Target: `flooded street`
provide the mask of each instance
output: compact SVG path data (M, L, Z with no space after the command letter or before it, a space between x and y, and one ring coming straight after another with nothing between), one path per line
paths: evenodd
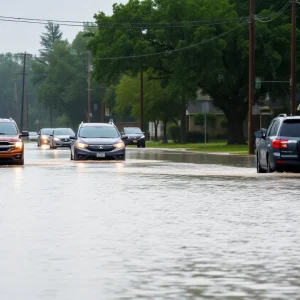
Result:
M163 299L300 299L300 219L299 174L256 174L254 158L230 156L220 156L149 149L128 149L126 162L71 162L69 150L38 149L35 144L26 144L25 167L0 166L1 195L0 200L0 300L36 300L57 299L62 300Z

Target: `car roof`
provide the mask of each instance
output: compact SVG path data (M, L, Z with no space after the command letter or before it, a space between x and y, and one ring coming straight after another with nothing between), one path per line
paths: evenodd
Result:
M60 128L54 128L54 130L58 130L67 129L72 129L68 127L62 127Z
M289 115L285 114L280 114L276 117L274 118L277 119L300 119L300 116Z
M2 123L6 122L9 123L13 123L11 122L15 123L15 121L11 119L4 118L0 118L0 122L4 122Z
M82 127L99 127L97 126L101 127L99 126L104 127L114 127L114 125L110 123L83 123L79 126Z

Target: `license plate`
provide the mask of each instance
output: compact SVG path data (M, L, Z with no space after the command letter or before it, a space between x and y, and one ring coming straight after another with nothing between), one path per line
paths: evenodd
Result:
M96 157L101 158L105 157L105 153L98 153L97 152Z
M137 143L137 140L133 140L133 143Z

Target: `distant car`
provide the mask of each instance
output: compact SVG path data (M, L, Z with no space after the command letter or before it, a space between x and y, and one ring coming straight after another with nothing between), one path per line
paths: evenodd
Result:
M136 145L139 149L140 147L145 148L146 146L146 144L145 135L140 128L136 127L124 127L122 134L128 137L128 138L124 140L126 145Z
M300 172L300 116L287 116L286 114L282 114L272 120L267 130L260 130L255 133L256 141L256 158L257 172L261 173L278 171L281 172L290 170Z
M31 141L37 141L38 137L38 136L37 132L29 132L28 140Z
M70 136L74 136L75 135L74 131L70 128L57 128L53 130L54 131L50 134L49 141L50 139L49 146L50 144L50 149L55 149L59 147L71 147L72 139L71 141Z
M0 163L10 163L18 165L24 165L24 144L21 137L28 137L28 132L24 132L20 133L17 126L16 122L12 119L6 119L0 118Z
M125 160L125 145L123 141L120 133L113 123L81 123L77 132L77 136L70 137L73 141L71 147L71 160L77 160L100 159L106 159ZM126 135L122 138L126 140Z
M50 141L50 134L53 132L54 128L42 128L38 133L37 146L39 147L43 145L49 145Z

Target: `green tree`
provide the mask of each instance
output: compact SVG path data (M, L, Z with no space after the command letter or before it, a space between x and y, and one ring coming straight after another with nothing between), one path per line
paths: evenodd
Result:
M88 58L86 45L88 38L84 36L83 32L79 32L74 40L71 44L66 41L58 41L53 44L53 49L48 55L46 64L36 61L33 67L34 71L33 82L38 86L39 94L39 100L50 113L50 123L53 127L56 123L61 124L65 123L68 127L71 122L74 127L80 122L87 119L87 89L88 67ZM101 111L92 109L98 104L100 99L101 87L94 79L91 83L91 110L93 113L93 121L100 121Z
M168 143L167 134L167 123L175 116L178 109L174 104L172 91L167 87L162 87L159 81L155 80L150 80L146 77L144 83L144 112L146 121L153 121L156 125L156 132L155 137L157 140L157 129L158 121L162 120L164 125L163 128L163 142ZM115 108L114 110L118 116L129 114L137 119L140 117L140 83L139 74L136 76L130 76L126 75L122 76L120 82L116 87L115 91L116 95L115 102Z
M226 0L215 1L205 0L147 0L143 1L131 0L127 4L113 5L113 16L106 16L102 13L95 16L98 27L98 32L88 45L97 59L95 66L95 75L99 78L104 78L108 84L121 74L130 71L135 74L140 69L153 68L153 78L159 79L173 89L177 94L176 102L181 103L178 115L184 125L185 112L187 103L194 100L197 87L202 89L203 94L209 95L213 100L214 105L222 110L227 118L229 139L228 144L245 143L243 124L247 115L248 107L248 20L249 8L247 2L240 0L236 1ZM288 8L286 0L268 1L259 2L257 9L257 24L256 57L256 70L257 76L268 78L278 78L287 79L289 67L289 56L290 22L289 17L283 11ZM273 86L265 85L256 95L257 99L267 91L281 95L286 94L288 86L281 85ZM182 133L186 130L182 125Z
M41 37L41 41L40 43L42 48L39 50L40 56L44 61L48 59L47 58L50 53L53 49L54 45L55 42L63 40L62 39L62 35L63 35L58 24L54 24L53 22L48 22L47 26L46 24L45 26L46 32L42 33Z

